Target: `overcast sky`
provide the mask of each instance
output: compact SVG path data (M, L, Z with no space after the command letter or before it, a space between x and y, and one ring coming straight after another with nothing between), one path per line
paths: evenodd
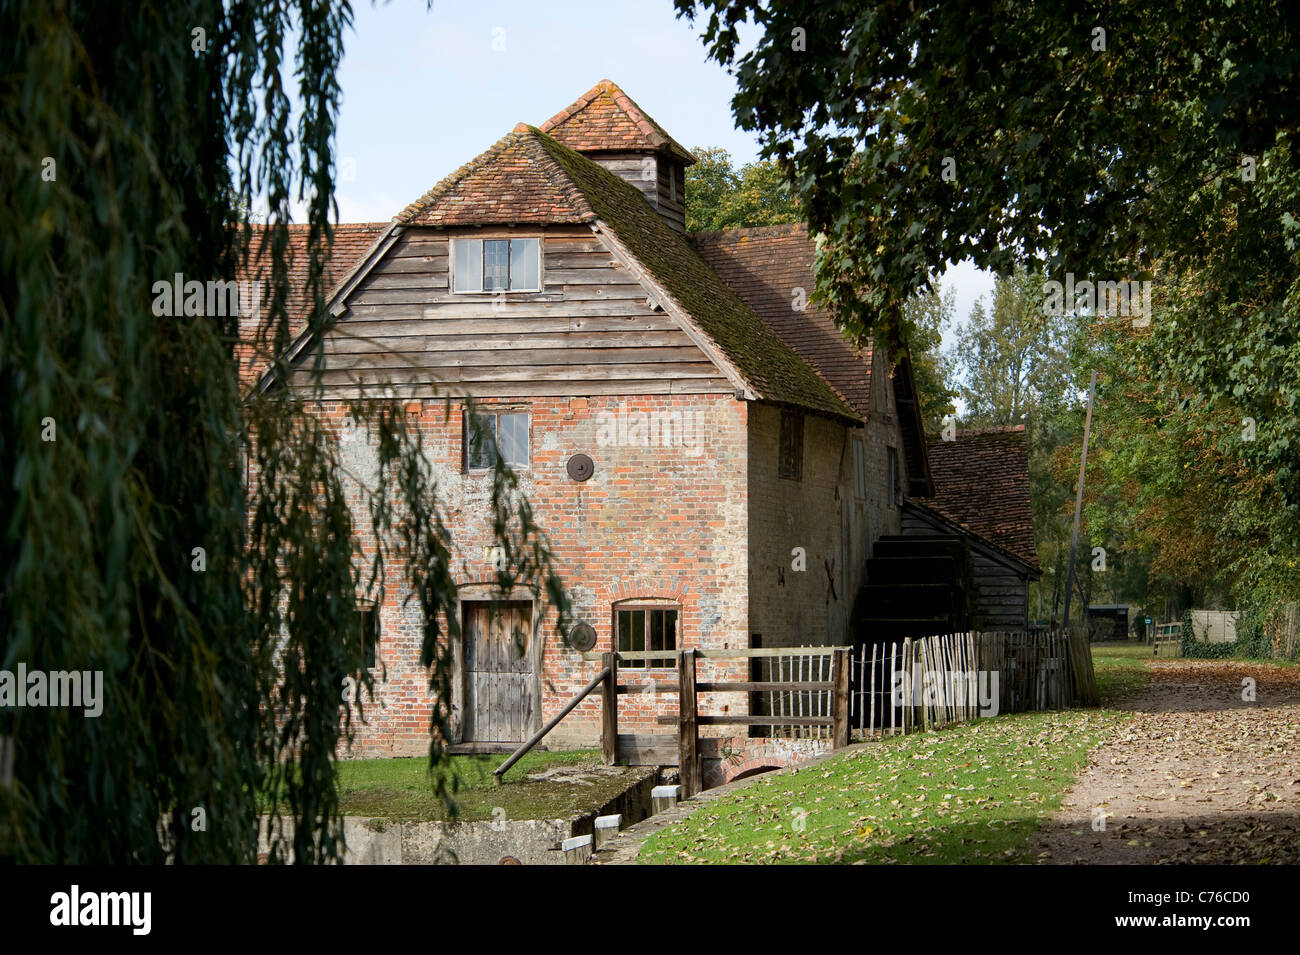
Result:
M343 101L336 140L341 173L356 172L336 187L340 221L386 221L452 171L480 153L522 121L539 125L602 79L612 79L685 147L722 146L739 165L757 158L756 138L735 128L730 105L736 83L719 64L707 61L698 28L674 17L671 0L483 0L474 3L437 0L430 11L422 0L398 0L376 6L360 0L340 73ZM967 266L947 273L957 291L958 315L964 318L977 296L991 292L991 279Z

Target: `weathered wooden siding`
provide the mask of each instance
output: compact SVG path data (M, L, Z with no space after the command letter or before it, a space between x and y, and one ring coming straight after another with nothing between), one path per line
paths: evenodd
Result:
M674 157L637 152L619 153L587 154L590 159L624 179L641 191L647 200L676 231L685 233L685 218L684 191L685 187L684 164Z
M624 153L586 153L587 158L617 175L640 190L652 206L658 208L658 179L662 177L660 170L662 163L654 154L642 152L626 152Z
M994 551L972 538L968 538L970 545L974 588L971 627L978 630L1025 630L1027 626L1028 602L1028 580L1024 573L1011 566ZM902 519L902 534L909 536L923 536L951 534L952 530L926 520L918 511L905 507Z
M685 186L684 165L675 159L660 156L658 165L659 173L656 207L667 223L679 232L685 233L685 219L684 190Z
M441 229L412 229L405 234L348 297L346 312L324 338L324 383L328 397L354 392L359 384L375 387L391 386L400 397L425 398L445 394L513 397L612 394L728 393L734 389L672 318L648 305L646 291L594 233L586 227L557 227L543 230L542 291L533 293L455 294L449 291L449 232ZM537 230L485 229L450 233L478 238L537 235ZM310 354L303 355L296 384L307 384Z
M972 547L973 569L976 597L973 627L980 630L1027 630L1028 582L1022 575L986 554L979 547Z

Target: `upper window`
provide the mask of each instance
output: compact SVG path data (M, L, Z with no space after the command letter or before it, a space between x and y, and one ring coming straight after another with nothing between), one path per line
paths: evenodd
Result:
M800 413L783 410L781 418L779 454L779 477L801 481L803 462L803 417Z
M867 496L866 461L865 446L863 438L855 436L853 440L853 465L854 495L856 500L861 501L865 500Z
M371 603L366 603L358 608L362 634L362 643L364 658L364 665L367 669L374 668L377 663L377 652L379 636L379 623L377 607Z
M678 608L661 606L623 607L617 610L617 649L622 652L659 651L671 651L671 655L661 659L639 659L620 662L620 668L672 667L676 665L675 655L678 648Z
M498 456L510 467L527 467L529 463L529 414L525 412L477 413L472 418L467 410L463 419L465 465L467 469L486 469L494 467Z
M540 238L513 238L509 239L452 239L453 257L453 292L540 291Z
M888 447L889 487L889 497L888 508L894 508L900 503L902 498L899 465L899 457L896 448Z

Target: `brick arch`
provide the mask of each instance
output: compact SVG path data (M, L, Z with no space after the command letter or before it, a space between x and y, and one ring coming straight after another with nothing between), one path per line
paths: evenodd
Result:
M619 581L610 601L615 604L636 599L655 598L672 600L684 606L689 589L689 585L685 579L677 577L665 578L655 578L632 576Z
M748 773L758 770L774 770L787 768L800 760L791 755L782 755L769 754L753 756L740 761L724 760L712 767L706 775L705 784L706 788L710 788L731 782Z

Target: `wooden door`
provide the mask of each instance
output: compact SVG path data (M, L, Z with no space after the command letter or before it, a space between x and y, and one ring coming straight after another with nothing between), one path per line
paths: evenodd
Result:
M469 742L524 742L538 727L538 666L532 623L532 603L526 600L497 603L495 616L489 602L467 601L463 605L464 664L465 674L464 741Z

